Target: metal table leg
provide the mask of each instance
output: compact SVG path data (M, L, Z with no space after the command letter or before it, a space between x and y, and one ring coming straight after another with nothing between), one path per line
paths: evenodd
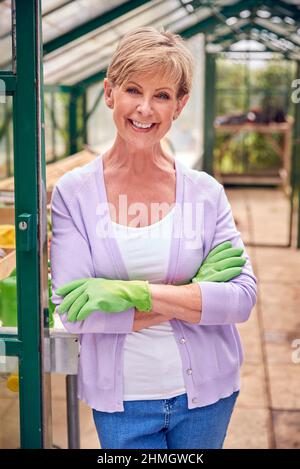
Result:
M79 412L79 404L77 396L77 375L66 375L66 385L67 407L67 417L68 439L68 449L80 449L80 435Z

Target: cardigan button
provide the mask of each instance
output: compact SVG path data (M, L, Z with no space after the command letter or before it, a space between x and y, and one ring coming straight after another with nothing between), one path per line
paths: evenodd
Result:
M188 375L191 375L192 373L192 369L187 369L186 371Z
M186 339L185 338L181 338L180 341L180 343L184 344L186 341Z

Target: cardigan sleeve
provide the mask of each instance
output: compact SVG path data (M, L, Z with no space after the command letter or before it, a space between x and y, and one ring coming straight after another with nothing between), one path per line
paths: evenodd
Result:
M224 241L230 241L233 247L240 247L244 249L242 257L246 258L246 262L240 275L227 282L207 282L209 281L198 282L201 291L202 299L202 311L199 325L215 325L239 323L247 321L256 302L257 290L257 283L256 278L253 272L250 260L239 232L236 227L229 202L223 186L221 188L218 203L216 228L215 230L212 243L209 251Z
M56 311L63 298L55 294L56 289L64 284L77 279L95 277L94 269L89 244L83 232L74 221L59 189L56 185L52 193L51 207L52 229L52 237L50 247L51 273L52 287L52 302L57 306ZM134 316L134 308L129 308L128 310L117 313L109 313L98 311L91 313L85 320L72 323L67 320L67 314L60 315L63 324L68 331L75 334L90 333L127 333L132 331Z

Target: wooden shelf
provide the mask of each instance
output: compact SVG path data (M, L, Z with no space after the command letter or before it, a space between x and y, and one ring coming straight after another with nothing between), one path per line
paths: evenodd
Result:
M51 202L50 201L53 188L60 177L67 172L73 169L84 165L95 159L95 153L88 150L84 150L80 152L53 163L46 164L47 197L47 203ZM10 177L0 181L0 193L3 193L3 196L10 194L14 192L14 177Z

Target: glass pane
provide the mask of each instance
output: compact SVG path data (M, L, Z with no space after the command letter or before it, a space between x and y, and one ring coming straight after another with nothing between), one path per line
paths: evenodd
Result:
M53 135L54 131L53 114L52 107L53 109L54 93L46 92L44 94L45 117L45 145L46 153L45 151L46 159L46 163L53 161L55 157L54 152L54 140Z
M55 131L55 155L59 158L63 156L67 156L69 151L69 105L70 97L69 93L55 93L55 120L57 127Z
M202 36L196 36L185 42L193 54L195 61L194 78L190 98L183 110L179 118L174 121L171 129L165 138L165 143L169 146L169 150L180 160L187 166L200 168L203 149L202 133L200 130L203 126L203 110L204 62L204 42Z
M224 90L234 90L234 92L239 89L244 89L245 85L246 85L247 71L245 64L241 61L232 61L224 59L218 59L216 64L217 68L217 74L220 79L217 83L217 88Z
M6 95L5 99L5 103L0 103L0 181L12 175L13 171L13 150L12 127L12 97Z
M6 97L6 102L0 105L0 205L0 301L0 333L3 332L2 327L11 327L16 334L17 318L16 281L15 274L10 277L15 267L15 232L14 209L14 194L13 161L12 111L12 97Z
M46 158L46 162L50 163L63 156L67 156L69 143L68 138L68 120L69 92L49 91L45 91L45 134Z
M115 127L112 116L112 112L106 105L103 96L95 110L89 119L88 124L89 145L97 152L103 151L108 148L113 142L115 134ZM100 82L88 88L87 93L87 106L88 112L92 109L103 87L103 83Z
M273 88L284 90L288 87L289 88L294 76L294 71L293 62L284 60L273 60L268 62L264 61L257 61L251 66L250 62L250 66L254 73L251 73L251 87L257 87L267 89Z
M12 19L11 4L11 0L5 0L0 3L0 52L0 70L5 71L12 70Z
M0 418L1 422L0 429L0 449L16 449L20 448L20 428L19 405L19 384L18 367L18 357L6 356L5 352L4 343L0 338Z

